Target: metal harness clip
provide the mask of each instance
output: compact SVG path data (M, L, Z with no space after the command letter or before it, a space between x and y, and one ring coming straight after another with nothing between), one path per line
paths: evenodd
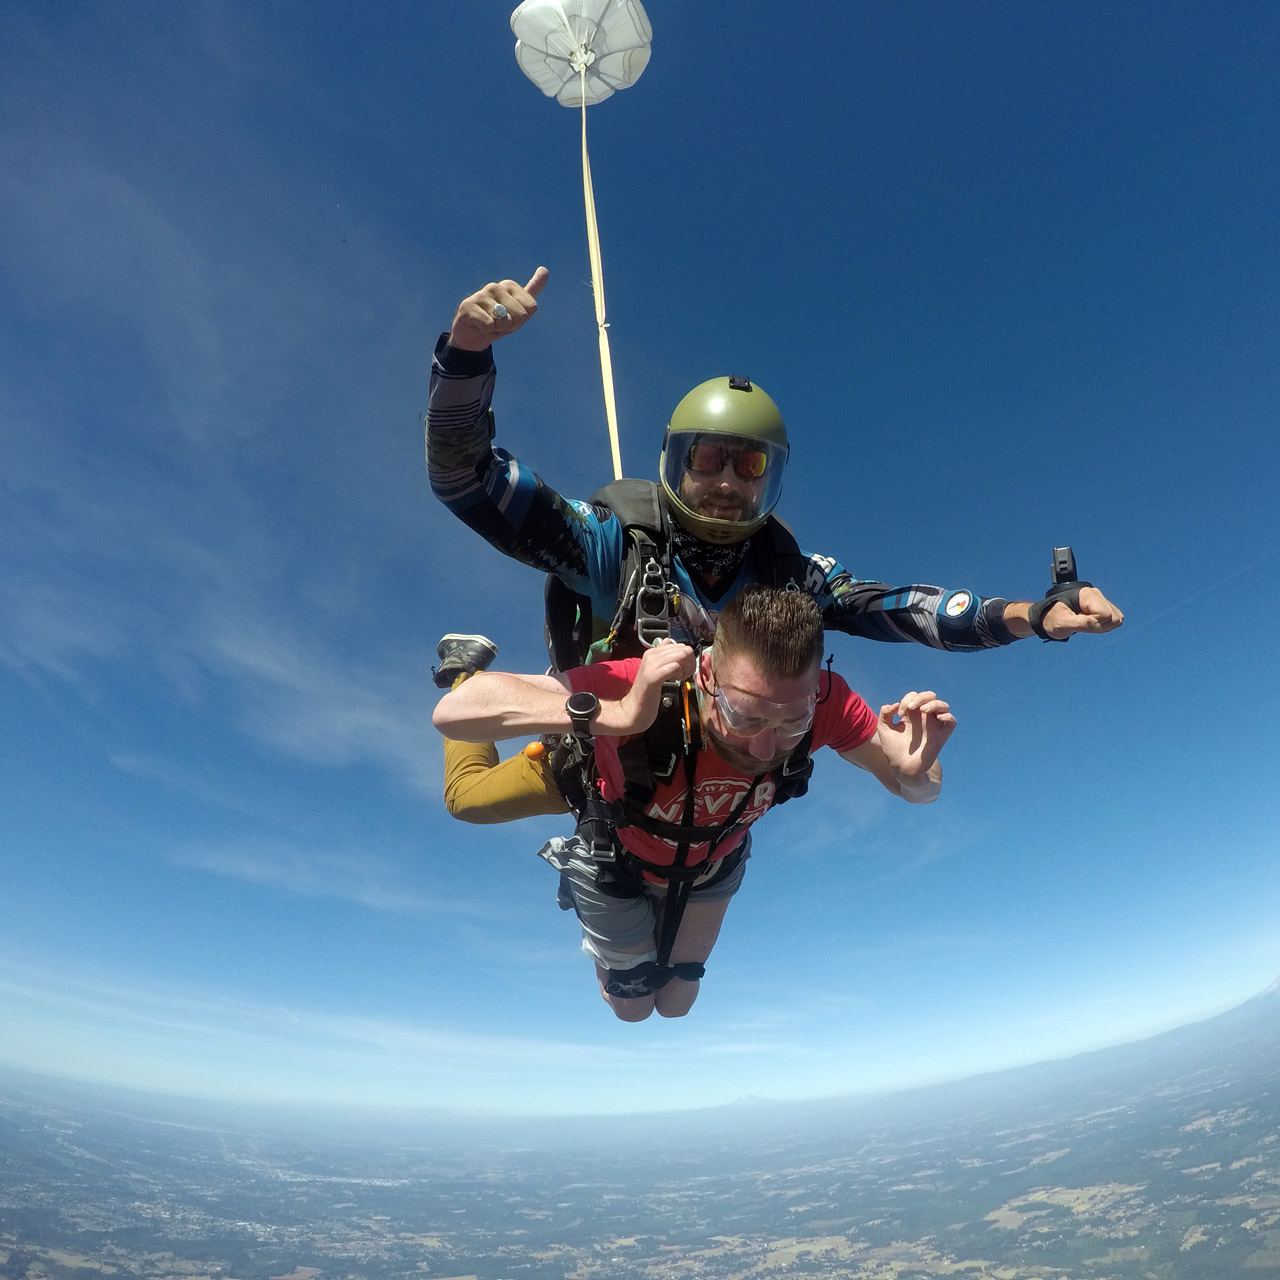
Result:
M636 596L636 630L639 641L646 649L670 635L667 586L662 567L655 557L650 556L644 565L640 584Z

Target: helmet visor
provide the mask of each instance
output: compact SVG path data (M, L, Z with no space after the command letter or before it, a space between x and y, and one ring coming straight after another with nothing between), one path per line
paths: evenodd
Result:
M669 435L663 461L665 485L692 514L707 519L736 523L757 523L771 512L780 495L788 450L772 442L717 432L682 432Z

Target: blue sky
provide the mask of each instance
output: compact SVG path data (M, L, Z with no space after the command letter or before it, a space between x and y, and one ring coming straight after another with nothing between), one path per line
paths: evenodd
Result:
M940 803L909 810L835 759L821 761L811 797L769 817L690 1019L618 1025L605 1010L537 849L557 820L471 829L443 812L429 670L443 631L487 631L509 670L539 666L541 582L483 545L431 499L419 431L432 345L461 295L493 278L552 271L537 322L499 348L498 439L570 497L609 479L582 209L576 115L543 98L516 68L504 4L17 3L0 11L0 750L0 1063L179 1094L541 1111L630 1109L855 1092L939 1079L1134 1038L1245 999L1280 973L1275 627L1280 319L1279 13L1270 3L833 4L804 19L770 4L650 5L654 56L639 84L593 109L589 119L625 466L652 476L665 417L686 389L712 375L743 372L767 387L788 420L793 456L781 507L807 548L837 557L858 576L1028 597L1047 586L1049 547L1064 540L1129 618L1117 635L961 656L833 638L838 666L873 703L934 686L958 712Z

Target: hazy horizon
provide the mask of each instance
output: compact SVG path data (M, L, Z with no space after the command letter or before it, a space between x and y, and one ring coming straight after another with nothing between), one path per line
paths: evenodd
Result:
M422 1125L424 1134L435 1126L442 1130L470 1132L465 1126L495 1127L507 1123L557 1126L566 1120L589 1128L596 1121L617 1137L611 1124L636 1120L645 1126L662 1116L713 1120L719 1115L770 1112L776 1119L813 1114L825 1107L836 1108L892 1104L909 1106L912 1099L926 1100L947 1095L948 1087L985 1083L1003 1077L1033 1080L1038 1067L1087 1066L1106 1059L1109 1051L1142 1046L1194 1028L1220 1016L1242 1010L1267 996L1280 996L1279 978L1240 1002L1136 1040L1086 1048L1066 1056L994 1068L971 1075L904 1085L898 1088L799 1098L747 1095L706 1106L684 1108L662 1105L626 1110L559 1110L516 1112L493 1106L462 1108L361 1103L296 1104L285 1100L172 1094L62 1075L0 1065L0 1086L7 1080L25 1083L24 1087L45 1088L96 1107L113 1099L119 1106L140 1105L152 1121L194 1125L196 1115L217 1116L238 1128L262 1126L294 1128L357 1125L365 1135L379 1132L379 1126ZM671 1135L656 1135L655 1143L670 1142Z

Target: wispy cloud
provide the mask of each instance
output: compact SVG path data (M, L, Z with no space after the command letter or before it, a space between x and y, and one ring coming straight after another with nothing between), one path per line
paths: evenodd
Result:
M113 328L122 356L155 387L164 386L163 400L133 425L144 430L156 418L195 442L203 439L216 425L210 414L227 376L214 310L212 271L190 237L143 189L96 156L71 145L26 150L11 175L3 225L11 245L23 245L23 254L9 256L14 283L30 310L44 319L54 315L82 327Z
M968 851L984 847L1000 827L999 821L983 821L973 825L945 823L942 830L923 831L916 827L909 839L894 842L893 855L878 873L869 874L865 882L868 887L898 882L909 878L918 872L941 861L963 855Z
M858 944L841 949L841 955L853 964L865 966L893 961L906 960L941 954L956 957L990 951L999 946L1000 940L992 935L961 930L921 931L908 930L883 936L873 944Z
M76 595L49 582L41 582L12 567L0 587L0 664L29 676L34 670L61 682L87 690L86 666L119 654L126 646L126 633L115 619L86 612Z
M203 572L195 589L187 577L169 598L128 600L86 572L42 582L19 570L0 586L0 661L19 671L36 672L71 686L90 701L98 700L103 673L117 666L129 672L143 666L166 681L183 702L217 704L219 717L237 724L249 740L288 760L329 768L361 764L377 765L421 795L440 793L440 745L429 719L436 694L429 681L428 655L389 655L377 668L349 653L360 639L301 629L298 613L270 612L241 584L227 584L208 556L198 555ZM137 768L146 751L129 752ZM378 642L371 634L367 639L371 652Z
M372 760L387 766L420 792L435 794L440 790L439 741L430 725L430 708L435 699L425 658L420 666L375 669L296 633L289 624L246 613L232 615L213 616L199 640L205 658L238 686L240 723L258 740L294 759L328 767Z
M173 851L172 860L178 865L308 898L329 898L355 903L372 910L397 914L432 916L446 914L492 919L501 913L476 901L463 899L455 893L435 897L406 882L398 866L365 851L322 849L267 842L258 837L243 841L185 845Z
M252 1041L258 1054L319 1054L338 1063L348 1058L408 1059L427 1067L447 1063L452 1072L469 1066L579 1061L598 1064L626 1060L627 1052L579 1042L487 1034L433 1027L426 1024L230 998L190 988L139 983L127 974L114 981L39 970L20 963L0 961L0 995L15 1011L21 1009L71 1030L82 1027L106 1040L126 1035L143 1041L199 1041L225 1052Z
M16 1065L205 1096L356 1102L432 1103L446 1087L451 1105L488 1105L532 1112L629 1109L670 1104L644 1088L657 1064L668 1062L678 1035L681 1061L716 1075L743 1060L760 1061L764 1040L700 1030L685 1022L585 1040L508 1035L306 1007L252 1002L124 974L98 977L43 971L23 962L0 959L0 1008L10 1032L6 1059ZM582 1072L606 1072L611 1083L608 1097L567 1092L548 1083L581 1076ZM723 1086L690 1091L691 1105L720 1100Z
M114 129L91 145L55 134L37 146L27 134L9 137L15 166L0 207L0 261L28 330L60 335L42 344L39 361L0 343L0 433L5 537L0 540L0 662L30 678L53 678L94 699L104 671L149 671L191 701L208 694L208 673L226 678L244 731L281 754L322 766L374 762L417 789L435 789L435 769L423 765L436 739L425 727L427 662L396 671L387 644L409 645L389 628L378 573L379 537L399 551L414 504L388 500L388 487L427 494L412 406L403 405L404 430L367 429L385 418L363 364L386 360L393 315L422 343L416 307L386 242L367 234L342 239L343 252L322 255L291 238L283 220L259 215L243 235L228 236L204 189L184 186L181 171L151 172ZM265 157L247 148L235 156L261 201L295 200ZM108 375L88 402L74 394L87 372L69 353L111 334ZM144 93L131 103L155 143L177 141L170 122ZM340 372L328 355L337 345L348 361ZM37 43L33 58L52 57L51 46ZM352 314L355 296L364 298L368 314ZM308 234L332 234L322 219ZM352 622L370 619L367 637Z
M856 859L860 884L869 887L899 882L932 865L983 845L999 827L998 820L957 819L943 802L923 807L909 806L883 789L873 778L840 762L825 761L821 752L818 760L829 767L816 773L807 796L769 815L757 832L760 843L773 856L782 856L817 865L825 861Z

